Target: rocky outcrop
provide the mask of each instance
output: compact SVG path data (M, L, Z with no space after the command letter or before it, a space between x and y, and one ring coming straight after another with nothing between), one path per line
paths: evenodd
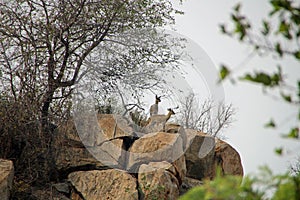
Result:
M96 170L90 171L80 171L69 174L69 180L74 188L75 189L72 193L72 199L77 198L88 199L92 200L97 199L132 200L138 200L138 195L137 184L136 179L129 174L124 171L119 170L115 169L110 169L108 170L104 170L100 171Z
M70 183L71 193L67 195L68 198L81 200L82 199L176 199L179 195L184 193L189 189L201 184L203 179L214 179L217 167L220 167L224 174L243 175L243 171L240 158L237 151L225 142L198 131L183 128L176 124L166 124L162 133L161 127L156 127L159 131L147 133L137 133L132 124L123 118L112 115L100 115L97 120L97 124L100 128L92 128L91 138L88 138L88 134L84 134L83 139L87 139L86 143L82 141L82 137L77 136L74 127L71 132L67 132L63 138L57 138L55 144L56 155L55 162L59 172L63 174L63 178L67 177ZM80 127L88 127L83 121ZM96 129L98 133L94 132Z
M8 200L10 197L10 193L12 189L12 186L14 174L14 170L13 163L12 161L0 159L0 199L3 200Z

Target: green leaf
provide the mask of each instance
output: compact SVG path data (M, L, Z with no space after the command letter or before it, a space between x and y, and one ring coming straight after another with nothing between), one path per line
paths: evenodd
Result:
M275 148L275 153L278 155L282 155L283 151L283 148L281 147L277 147L279 148Z
M219 76L220 74L220 81L224 80L230 73L230 71L225 65L221 65L221 68Z
M300 51L296 51L295 53L294 51L294 57L299 60L300 60Z
M221 31L223 34L227 34L228 32L225 25L223 24L222 24L219 26Z
M284 135L283 136L283 137L288 138L296 139L299 138L299 131L298 127L294 127L296 128L292 128L288 134Z
M239 22L239 21L238 17L234 14L231 14L231 19L235 22Z
M272 82L272 80L270 76L270 75L267 74L262 72L258 72L260 73L255 73L253 76L249 74L247 74L243 77L240 78L240 80L244 80L252 82L259 83L265 86L271 86Z
M291 95L287 95L282 92L280 94L282 98L286 101L290 103L292 102L292 98Z
M276 125L273 119L272 119L267 123L265 124L265 128L276 128Z
M278 86L281 80L281 75L278 73L279 74L275 73L277 74L273 74L271 78L272 84L270 85L274 86Z
M300 81L298 81L298 96L300 99Z
M239 12L241 7L241 4L239 2L238 5L237 3L233 9L237 12Z
M290 31L291 27L289 23L288 23L284 20L283 19L280 23L278 31L278 33L280 33L285 37L290 40L291 38L292 40L292 34L291 36Z
M270 26L268 22L264 20L263 21L263 30L261 31L264 36L265 34L265 36L269 34L270 32Z
M276 43L275 50L279 55L281 58L283 55L283 53L280 43Z

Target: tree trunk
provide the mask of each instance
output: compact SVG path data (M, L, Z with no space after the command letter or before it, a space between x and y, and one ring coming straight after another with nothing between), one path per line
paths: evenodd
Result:
M50 106L52 102L55 90L54 88L50 88L46 93L41 112L41 119L43 131L45 131L47 132L49 124L48 117L49 119L49 114Z

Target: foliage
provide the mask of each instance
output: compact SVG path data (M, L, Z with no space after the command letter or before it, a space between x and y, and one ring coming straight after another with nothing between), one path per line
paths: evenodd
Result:
M192 189L180 198L180 200L192 200L201 199L205 200L214 199L224 199L228 200L232 199L236 200L240 199L241 200L259 200L263 199L282 200L287 199L292 200L296 200L300 198L300 174L292 175L288 173L280 175L274 175L271 170L267 167L263 167L260 169L260 173L256 176L247 176L243 178L235 176L221 176L219 172L217 176L213 181L204 181L204 184L198 187Z
M191 129L202 131L211 135L215 137L215 136L220 135L222 131L227 128L233 122L233 118L235 111L232 105L226 105L222 103L215 104L212 100L205 100L202 104L197 100L197 96L191 92L186 98L181 101L179 106L180 110L176 115L177 122L186 128Z
M220 26L222 33L238 40L242 43L246 44L252 48L254 53L262 57L270 54L279 59L279 60L288 59L293 59L300 64L300 6L299 2L288 0L270 0L271 9L268 15L262 22L258 32L253 26L250 21L241 11L241 3L239 3L233 8L233 12L231 14L231 26L224 24ZM300 122L300 80L298 75L297 79L298 79L296 83L290 83L290 82L284 72L288 66L283 67L279 65L275 73L265 72L262 67L260 71L256 71L252 73L247 73L238 79L241 81L246 81L258 84L262 86L265 92L274 98L275 97L283 102L292 106L299 112L294 118L296 122L285 135L284 137L299 139L299 128L297 124ZM220 71L220 81L227 79L233 80L236 78L233 77L235 70L223 64ZM268 128L277 128L278 126L276 122L272 119L264 126Z
M147 116L144 112L145 111L141 110L136 109L132 112L130 112L130 116L133 123L138 126L141 127L142 127L146 126L149 122L150 119Z
M32 109L25 112L27 104L22 104L21 102L17 102L5 96L0 96L0 147L0 157L10 159L14 161L15 179L17 181L22 180L28 183L39 183L43 184L50 179L50 172L54 163L52 159L50 144L51 146L51 137L41 134L42 130L34 114L36 108L32 105ZM56 127L52 124L51 124L52 130Z

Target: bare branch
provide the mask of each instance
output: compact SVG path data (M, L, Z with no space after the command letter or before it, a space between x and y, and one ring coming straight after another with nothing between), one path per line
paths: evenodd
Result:
M181 101L180 107L181 109L176 117L179 124L182 124L185 128L199 130L206 133L216 137L233 122L232 118L234 114L234 110L231 104L227 106L223 103L219 103L216 108L212 100L207 100L200 104L197 100L195 94L191 93L191 94Z

